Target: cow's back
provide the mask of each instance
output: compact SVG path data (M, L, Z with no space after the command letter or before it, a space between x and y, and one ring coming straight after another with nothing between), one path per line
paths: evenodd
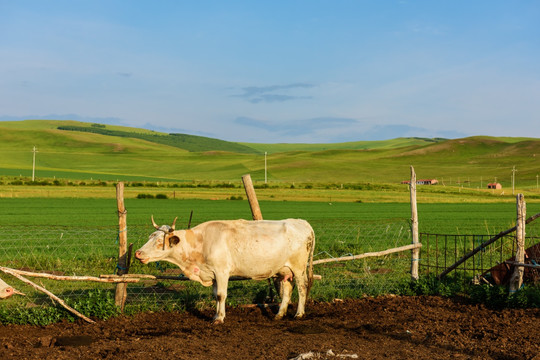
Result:
M231 275L243 276L255 278L266 278L273 275L283 267L290 266L291 262L306 262L309 255L309 248L312 244L313 238L313 230L307 221L299 219L288 219L284 220L262 220L254 221L240 220L210 221L193 228L193 231L204 234L203 249L209 263L229 269Z

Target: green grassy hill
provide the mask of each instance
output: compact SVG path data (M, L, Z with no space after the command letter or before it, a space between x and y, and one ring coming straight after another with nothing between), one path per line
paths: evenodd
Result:
M373 142L357 142L334 144L242 144L188 135L173 135L141 129L67 121L28 120L11 122L0 122L0 176L31 176L33 146L37 146L36 163L36 177L74 179L133 180L168 181L239 181L242 175L250 173L255 182L264 180L264 152L268 152L268 180L272 182L316 183L398 183L409 178L410 165L414 166L419 178L435 178L447 185L456 185L475 188L496 180L506 187L510 185L513 165L517 168L516 182L522 186L536 188L537 175L540 171L537 158L540 154L540 139L473 137L457 140L405 138Z
M437 138L433 139L425 138L395 138L397 139L378 141L364 141L322 144L303 144L299 143L293 144L287 143L269 144L247 143L240 143L251 148L257 150L261 153L267 152L269 154L282 152L301 151L313 151L336 150L356 150L379 149L386 149L399 148L407 146L419 146L426 145L438 142L445 141L446 139Z

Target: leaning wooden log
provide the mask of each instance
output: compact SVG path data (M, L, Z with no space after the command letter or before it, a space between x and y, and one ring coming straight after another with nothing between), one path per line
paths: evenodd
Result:
M399 247L377 252L370 252L357 255L353 255L336 258L321 259L313 261L313 265L334 262L355 260L370 257L376 257L404 251L410 250L422 247L422 243L415 243L417 244L412 244Z
M132 278L126 278L122 277L112 278L106 278L86 276L64 276L45 273L32 272L20 270L4 267L0 267L2 271L6 270L25 276L34 277L45 278L53 280L70 281L88 281L93 282L116 283L137 283L140 279Z
M89 323L95 323L94 321L79 312L68 305L61 299L46 289L36 284L15 272L10 270L9 268L1 267L0 266L0 270L15 277L38 290L48 295L52 300L57 302L67 310L86 321Z

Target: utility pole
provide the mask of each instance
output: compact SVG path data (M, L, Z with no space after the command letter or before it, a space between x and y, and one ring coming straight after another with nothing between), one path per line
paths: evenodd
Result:
M267 152L265 152L265 185L267 182Z
M512 173L512 195L514 195L515 181L515 173L517 170L516 171L515 166L513 166Z
M36 154L37 150L35 145L33 148L33 160L32 177L32 182L36 181L35 180L35 164Z

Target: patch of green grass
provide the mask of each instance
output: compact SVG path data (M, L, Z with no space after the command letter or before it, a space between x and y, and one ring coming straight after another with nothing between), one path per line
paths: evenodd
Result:
M0 306L0 324L26 324L42 326L58 322L62 320L74 321L79 319L59 305L54 304L57 306L35 305L28 308L24 308L12 306ZM98 290L90 290L83 295L75 299L67 299L66 304L86 316L92 318L102 319L104 320L120 314L119 308L115 305L114 296L114 292L110 290Z
M446 297L464 296L469 299L472 303L480 303L490 308L499 310L505 308L540 308L540 287L537 285L524 285L520 290L513 293L509 293L507 286L476 285L472 284L471 279L464 279L459 275L448 276L442 279L438 279L434 274L422 276L417 282L405 281L400 284L398 294L403 295L438 295Z

